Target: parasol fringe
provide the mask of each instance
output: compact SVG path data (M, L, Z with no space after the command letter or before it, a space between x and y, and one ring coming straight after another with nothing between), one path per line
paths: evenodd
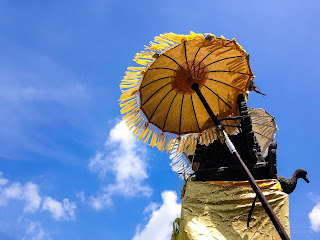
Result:
M145 123L144 128L145 128L139 137L138 140L141 140L146 136L150 129L149 128L148 126L147 128Z
M142 118L140 114L139 113L136 117L129 122L128 121L127 125L129 128L129 130L133 130L131 129L137 125L135 124L139 124L138 123L141 119Z
M171 148L170 148L169 152L170 154L173 150L175 145L176 145L176 141L177 142L179 137L178 137L174 139L174 143L172 145L171 143Z
M190 145L190 152L194 153L195 152L196 144L195 137L192 137L192 141Z
M140 53L136 53L136 57L141 58L154 60L155 59L146 52L142 52Z
M131 80L136 79L141 80L141 76L123 76L123 77L122 81L127 80Z
M167 138L167 136L165 136L163 143L160 149L161 153L164 149Z
M132 110L138 110L138 106L136 105L133 106L129 108L123 109L122 108L120 112L122 113L120 114L124 114Z
M168 153L170 149L172 142L174 138L171 137L168 141L166 148L166 152Z
M123 113L127 112L127 110L132 108L133 107L137 107L137 102L135 101L136 102L132 102L128 104L126 104L121 110L122 115Z
M123 93L120 98L119 100L121 104L122 103L123 103L129 100L137 97L137 94L134 94L137 92L132 92L131 89L129 89L124 91L123 92Z
M138 79L123 79L122 83L120 85L121 88L121 85L126 85L124 86L131 85L137 83L138 83L142 80Z
M137 83L133 84L127 84L129 85L124 84L120 84L120 89L129 88L131 88L140 85Z
M129 96L125 98L120 97L120 101L119 99L120 103L119 104L125 103L124 102L129 100L133 98L136 98L136 95L132 95L130 96Z
M143 117L140 122L133 132L134 137L135 136L142 130L143 126L142 123L143 125Z
M145 67L128 67L127 70L132 71L141 71L145 70Z
M130 126L131 126L132 121L134 121L134 118L141 116L140 115L138 111L136 111L131 115L130 115L126 121L126 124Z
M137 109L134 109L130 112L123 116L123 119L126 119L136 112L138 113L139 111L138 107Z
M185 152L188 146L188 144L190 141L190 136L188 136L185 141L183 151Z
M206 146L208 146L210 141L209 139L209 135L207 130L205 133L205 142Z
M161 43L165 43L169 46L173 45L176 43L165 38L156 36L154 41L163 44Z
M155 131L153 131L153 134L149 145L153 147L155 146L157 139L157 135L159 134Z
M145 60L138 57L134 57L136 58L134 59L138 64L145 65L150 65L148 64L152 62L152 60Z
M137 87L133 87L135 88L124 90L122 90L122 93L120 99L121 100L125 99L131 96L136 95L138 89Z
M159 150L162 152L164 149L165 143L166 145L167 135L164 135L161 143L161 146L159 146Z
M178 141L177 152L182 152L182 148L183 142L181 138L182 137L178 137Z
M158 150L160 150L160 146L162 142L163 134L162 132L161 134L159 134L157 142L155 146L159 147L158 148Z
M213 130L209 129L208 133L209 139L209 143L208 141L209 145L211 143L211 139L213 139L213 134L214 136Z
M144 143L147 143L148 142L153 131L152 130L151 128L145 140L144 139Z
M129 99L128 101L124 102L120 102L119 106L120 104L120 108L121 107L127 106L126 105L131 103L137 101L136 96L134 96L131 100Z
M158 150L160 150L161 149L163 144L164 139L164 135L162 132L159 136L158 143L157 142Z
M126 72L126 76L134 76L138 77L138 76L142 75L140 71L139 72L133 71L126 71L125 74ZM135 61L139 60L139 57L137 57L134 59Z

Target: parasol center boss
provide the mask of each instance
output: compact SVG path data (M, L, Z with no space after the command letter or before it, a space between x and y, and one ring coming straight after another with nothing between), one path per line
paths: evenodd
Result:
M177 92L184 95L187 94L191 94L195 92L191 87L196 82L199 86L199 88L203 87L208 77L209 71L204 63L200 61L190 61L186 62L183 64L177 69L172 77L171 84L172 89L173 89Z

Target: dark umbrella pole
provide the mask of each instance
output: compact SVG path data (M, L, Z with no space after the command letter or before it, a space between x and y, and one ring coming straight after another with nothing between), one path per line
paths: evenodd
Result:
M215 125L223 132L225 139L226 144L230 151L234 157L234 158L242 167L243 171L245 174L250 184L260 201L280 236L282 240L290 240L290 239L280 222L270 205L257 184L250 171L239 155L233 144L226 133L222 128L219 121L211 109L201 92L197 83L194 83L191 88L196 92L201 101Z

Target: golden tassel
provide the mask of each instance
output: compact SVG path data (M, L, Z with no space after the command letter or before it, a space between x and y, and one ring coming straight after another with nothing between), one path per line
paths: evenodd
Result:
M138 140L141 140L146 136L150 129L148 127L144 126L146 128L144 130L139 137Z
M176 143L178 139L179 138L175 138L175 140L173 144L171 146L171 150L170 148L169 153L172 153L173 150L175 145L176 145Z
M167 138L167 137L166 135L163 141L162 145L160 149L161 153L164 149L165 145Z
M138 126L137 126L133 132L134 137L135 136L142 130L143 126L140 125L144 122L143 119L142 119Z
M131 127L130 125L129 129L131 131L133 127L134 127L139 123L141 119L143 119L141 115L139 113L140 118L138 118L138 120L131 123Z
M149 145L153 147L154 147L157 142L157 137L158 133L155 131L154 130L153 135L151 139L151 141Z
M171 146L172 142L174 138L170 137L172 138L169 138L166 148L166 152L168 153Z
M119 107L123 107L126 106L126 105L131 103L135 101L137 101L137 99L135 98L126 102L118 104L121 106Z
M145 140L144 139L144 143L147 143L148 142L153 131L152 130L151 128Z
M128 125L131 125L131 120L132 122L133 118L138 117L136 116L140 115L138 111L137 111L131 115L130 116L126 121L127 126Z

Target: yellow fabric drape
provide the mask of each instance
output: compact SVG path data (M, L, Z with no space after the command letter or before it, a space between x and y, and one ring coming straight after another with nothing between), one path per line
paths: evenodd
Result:
M279 235L273 225L263 208L259 200L257 200L250 222L250 228L247 228L247 220L249 211L255 196L255 194L247 181L232 182L230 181L218 182L200 182L195 181L187 183L186 190L182 204L181 218L179 220L179 232L175 234L173 239L180 240L233 240L242 239L247 240L262 239L271 240L280 239ZM289 202L288 195L281 190L281 186L277 180L260 180L258 183L263 192L287 233L290 234L289 223Z

